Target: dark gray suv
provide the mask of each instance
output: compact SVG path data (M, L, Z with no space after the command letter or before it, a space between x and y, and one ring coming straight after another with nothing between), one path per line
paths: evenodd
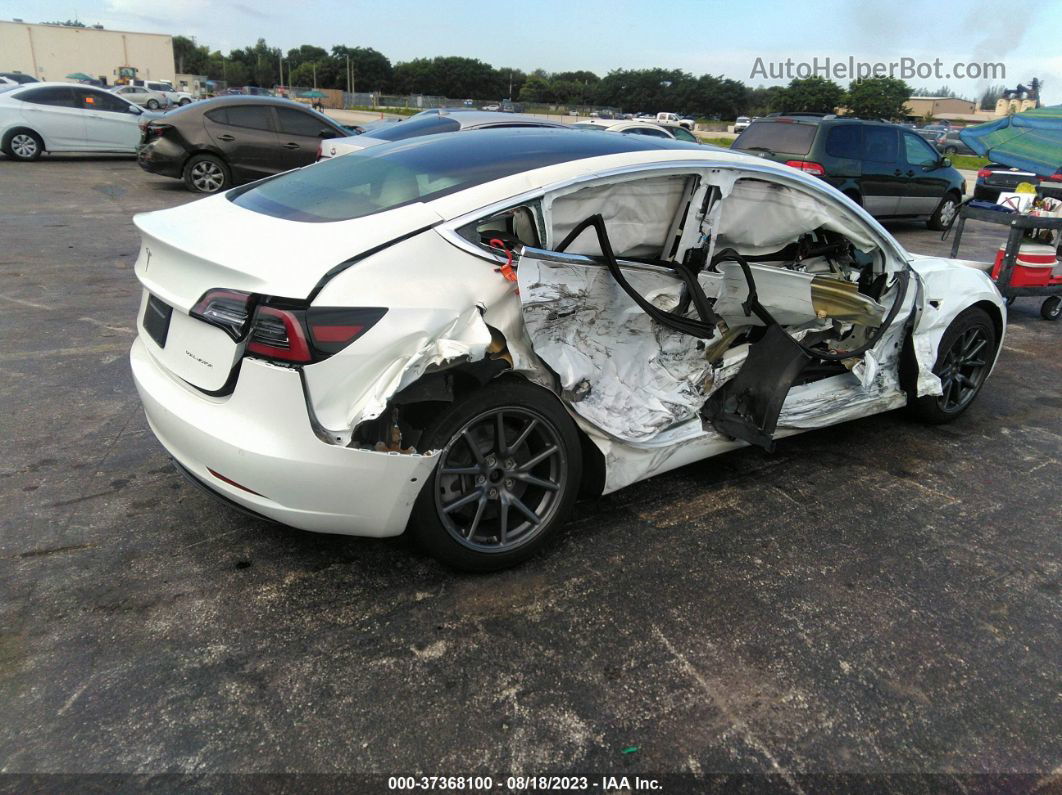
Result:
M738 136L731 148L758 154L817 176L840 190L878 218L927 216L930 229L943 229L953 220L966 189L963 177L936 149L912 130L891 123L838 117L779 116L756 120Z

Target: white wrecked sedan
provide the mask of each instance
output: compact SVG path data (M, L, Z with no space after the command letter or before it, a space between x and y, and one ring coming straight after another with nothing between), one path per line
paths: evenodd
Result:
M244 509L305 530L380 537L410 531L433 555L465 569L498 569L528 557L563 522L579 492L607 492L694 461L752 443L769 450L780 437L904 406L933 423L952 419L969 407L994 365L1006 325L1004 304L987 275L958 261L912 256L859 207L818 179L756 157L643 137L520 129L433 136L368 149L135 220L143 239L135 273L145 288L130 362L150 426L168 451L192 478Z

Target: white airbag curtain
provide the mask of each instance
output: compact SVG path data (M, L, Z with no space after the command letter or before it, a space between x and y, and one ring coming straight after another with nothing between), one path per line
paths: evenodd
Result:
M546 247L555 248L573 228L590 216L599 213L603 216L611 245L616 256L658 256L679 208L687 178L679 174L629 182L614 182L587 188L555 198L549 209L552 239ZM602 254L595 231L591 228L581 233L567 248L567 252L595 256Z

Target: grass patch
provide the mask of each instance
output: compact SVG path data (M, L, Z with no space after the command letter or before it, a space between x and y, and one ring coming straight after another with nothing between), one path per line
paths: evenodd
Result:
M343 108L346 110L374 112L381 112L386 114L411 116L421 112L424 108L393 107L354 105Z
M987 158L974 155L952 154L950 155L944 155L949 158L955 168L973 170L977 170L988 165L989 161Z
M701 143L710 144L725 148L730 148L735 139L716 137L709 137L699 136Z

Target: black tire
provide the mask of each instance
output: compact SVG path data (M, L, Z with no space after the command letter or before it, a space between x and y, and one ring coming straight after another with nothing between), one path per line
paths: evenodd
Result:
M187 188L192 191L208 194L213 194L225 190L231 186L231 173L226 163L218 157L208 154L199 154L192 157L186 162L183 172L183 180Z
M1062 316L1062 297L1057 296L1051 296L1044 300L1041 306L1041 315L1045 320L1056 321Z
M961 202L961 197L954 193L949 192L943 198L933 213L927 221L927 228L938 231L946 229L954 220Z
M447 407L429 426L420 442L420 448L440 450L435 468L415 501L410 526L412 535L426 552L455 568L472 572L494 571L513 566L535 554L565 520L578 496L582 472L581 448L576 426L554 395L544 389L525 382L508 380L488 384Z
M184 106L190 104L192 100L191 100L187 98L183 98L177 103L181 106Z
M12 159L21 162L31 162L39 159L44 150L44 144L42 138L32 130L21 128L10 132L6 137L3 143L3 152Z
M932 371L942 379L943 395L909 399L908 406L912 413L922 421L933 424L947 423L957 418L972 404L988 375L995 357L997 336L994 323L986 311L978 307L971 307L959 315L945 331L938 349L938 358Z
M957 154L957 148L954 146L948 146L943 149L943 153L947 155Z
M149 99L146 103L146 107L150 110L158 110L160 106L158 101L153 99Z

